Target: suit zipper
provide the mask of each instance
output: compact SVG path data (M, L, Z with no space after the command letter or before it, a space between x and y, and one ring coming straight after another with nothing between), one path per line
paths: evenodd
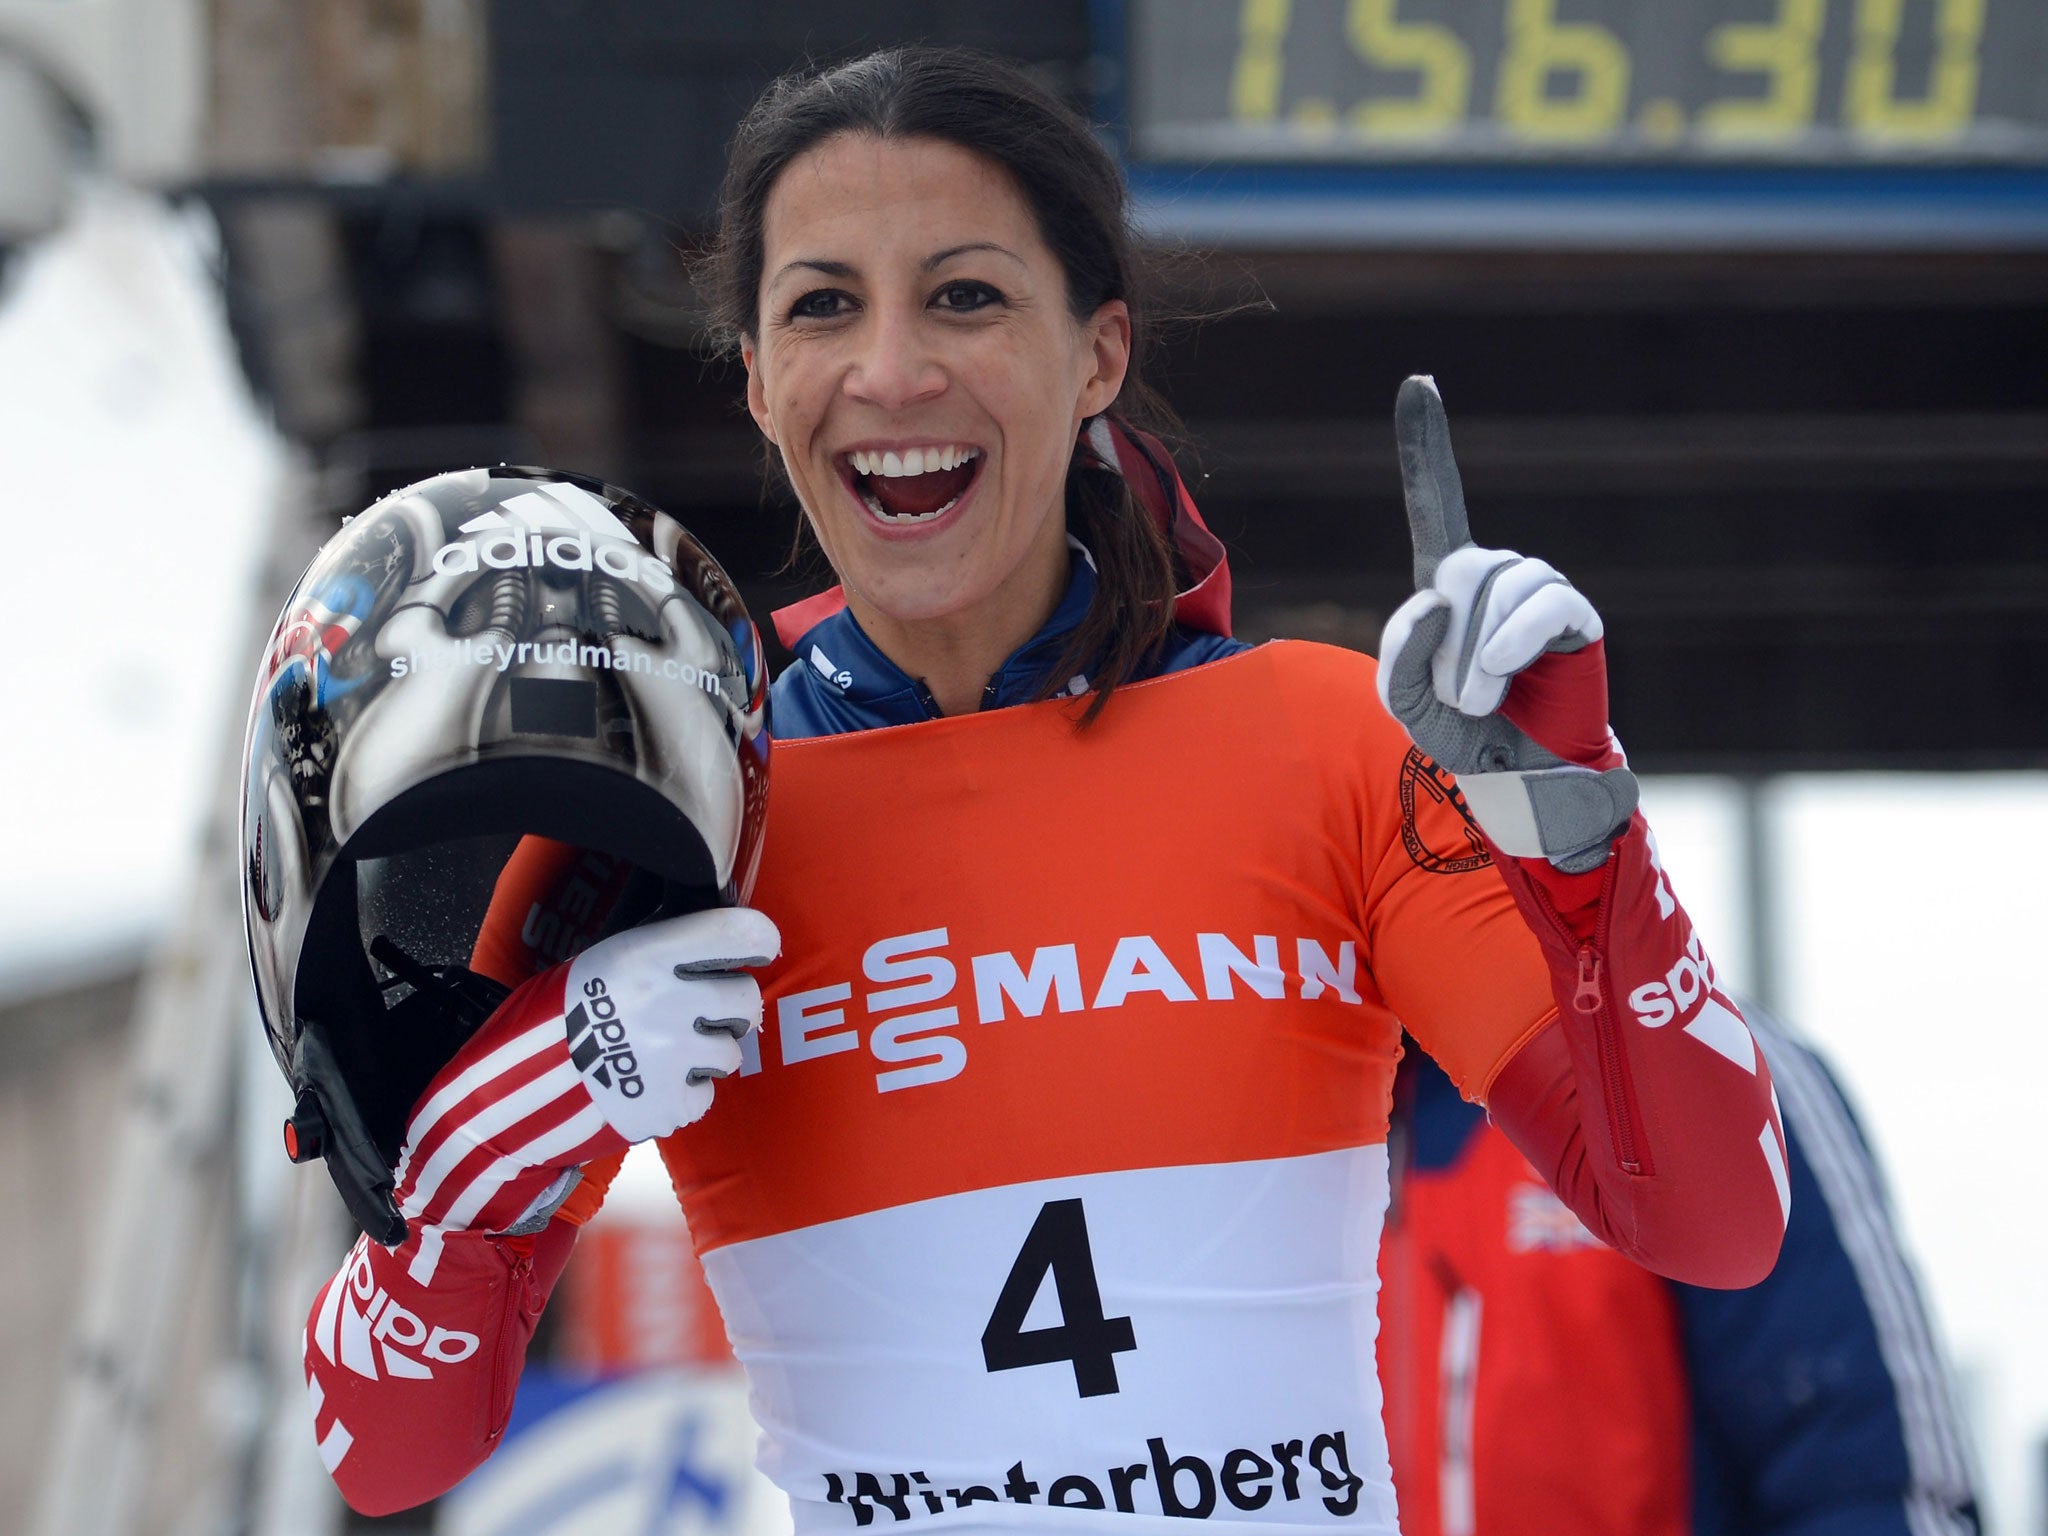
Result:
M533 1265L530 1256L515 1253L508 1278L508 1306L501 1324L493 1361L493 1372L489 1400L495 1409L502 1399L504 1408L489 1432L493 1442L503 1433L510 1417L511 1397L504 1389L508 1377L517 1375L515 1353L523 1351L524 1344L518 1322L530 1293Z
M1599 897L1599 915L1593 939L1576 944L1576 983L1571 1007L1592 1024L1601 1071L1602 1087L1617 1162L1625 1172L1636 1176L1648 1172L1638 1150L1633 1104L1620 1034L1610 1006L1605 981L1605 957L1610 933L1612 896L1619 860L1610 857ZM1569 943L1574 937L1539 882L1528 881L1557 931Z

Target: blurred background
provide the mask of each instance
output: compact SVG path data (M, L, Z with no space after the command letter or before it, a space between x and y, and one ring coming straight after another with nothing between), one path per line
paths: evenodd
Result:
M820 583L789 555L795 510L766 488L736 364L714 356L685 262L705 237L730 128L776 72L896 41L970 42L1015 57L1100 121L1125 163L1177 323L1151 365L1188 424L1197 498L1234 551L1239 631L1371 646L1409 577L1389 412L1401 376L1434 372L1448 403L1480 540L1542 553L1592 594L1612 632L1614 706L1666 856L1727 980L1770 1003L1828 1053L1864 1114L1961 1378L1997 1536L2048 1533L2048 1164L2033 1133L2048 1063L2041 881L2048 841L2048 8L2023 0L756 0L0 0L0 523L12 552L0 618L0 1156L0 1530L74 1534L779 1530L788 1516L754 1475L743 1395L658 1168L636 1170L587 1235L545 1328L507 1449L440 1507L376 1522L346 1516L316 1459L297 1360L304 1309L351 1236L322 1170L285 1163L277 1133L290 1104L254 1021L236 893L233 805L249 679L283 593L340 517L428 472L509 460L602 474L681 517L733 571L758 616Z

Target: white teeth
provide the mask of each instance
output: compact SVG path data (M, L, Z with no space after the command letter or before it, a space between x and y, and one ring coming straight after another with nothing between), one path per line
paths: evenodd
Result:
M893 515L887 512L872 493L863 492L860 497L869 510L878 520L887 524L901 526L925 523L942 516L957 504L959 497L952 498L942 506L927 514L915 514Z
M957 468L978 456L979 449L960 445L947 445L942 447L910 448L900 452L856 450L847 455L852 467L861 476L912 476Z

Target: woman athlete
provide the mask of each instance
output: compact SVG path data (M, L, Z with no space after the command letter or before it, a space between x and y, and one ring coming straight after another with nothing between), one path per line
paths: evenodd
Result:
M554 968L520 946L521 919L565 889L574 852L534 846L504 878L475 966L519 987L419 1101L398 1175L413 1234L398 1250L363 1241L315 1306L307 1353L323 1449L350 1503L377 1512L430 1498L490 1453L507 1416L526 1338L626 1143L657 1136L762 1424L761 1466L791 1497L797 1529L1156 1530L1170 1517L1384 1533L1397 1529L1372 1354L1389 1091L1403 1025L1508 1134L1593 1232L1662 1275L1738 1287L1768 1272L1785 1224L1783 1142L1766 1070L1660 869L1607 717L1601 624L1586 600L1545 564L1472 544L1435 387L1411 379L1396 406L1418 589L1390 623L1381 661L1313 644L1230 640L1227 567L1162 449L1135 425L1133 261L1118 172L1084 123L1003 64L922 48L881 53L774 85L738 131L712 276L747 372L747 400L840 584L778 619L798 661L774 685L771 830L753 904L617 934ZM573 1085L582 1139L527 1157L514 1131L516 1040L554 1040L596 998L632 1025L636 1089ZM341 1346L379 1331L418 1344L395 1371ZM463 1191L447 1173L471 1152L497 1160L492 1179Z

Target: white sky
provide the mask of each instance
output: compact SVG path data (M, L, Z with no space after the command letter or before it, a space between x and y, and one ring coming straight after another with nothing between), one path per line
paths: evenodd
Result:
M20 264L0 298L0 453L12 579L0 624L0 834L9 853L0 893L0 997L134 951L174 910L194 850L203 797L238 733L256 657L246 654L258 535L282 495L287 458L239 376L210 278L211 228L137 196L93 190L70 227ZM1985 777L1810 777L1779 781L1768 794L1783 918L1781 1011L1829 1054L1878 1147L1977 1420L1995 1536L2040 1529L2032 1484L2048 1417L2047 1164L2031 1135L2048 1069L2048 1008L2033 965L2044 944L2040 872L2048 867L2048 774ZM1736 792L1720 781L1669 778L1648 783L1645 802L1669 867L1724 976L1739 987L1751 981ZM659 1162L648 1157L621 1191L620 1204L668 1201Z
M1778 781L1763 796L1780 912L1781 1013L1830 1059L1877 1150L1975 1422L1994 1536L2042 1530L2038 1468L2048 1424L2048 1274L2048 1166L2032 1133L2048 1071L2048 1007L2034 965L2045 947L2039 871L2048 866L2048 774L1801 776ZM1674 778L1647 784L1644 804L1675 882L1724 977L1739 989L1753 980L1742 877L1739 796L1731 784Z

